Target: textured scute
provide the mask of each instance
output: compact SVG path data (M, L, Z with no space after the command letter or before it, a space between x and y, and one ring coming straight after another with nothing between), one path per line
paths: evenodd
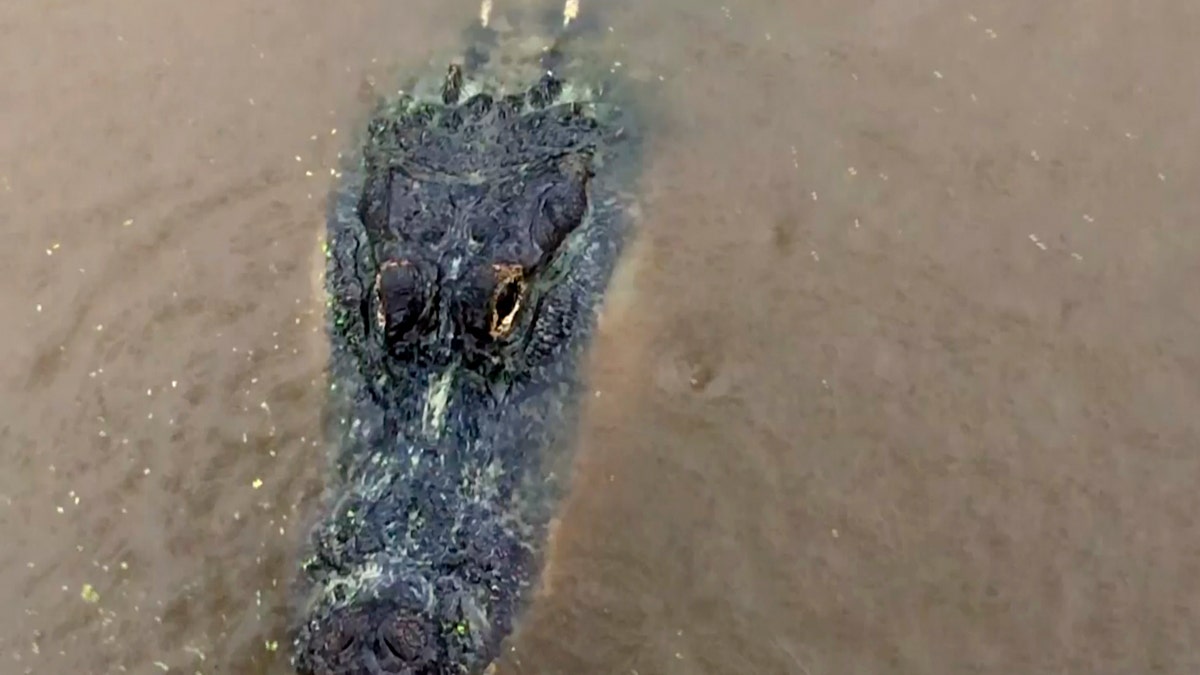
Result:
M403 97L380 106L367 127L363 148L331 200L327 239L331 391L328 418L333 464L325 506L311 536L299 578L292 663L301 674L461 675L483 672L512 632L538 578L549 519L553 516L581 387L580 361L625 235L621 214L622 186L614 171L622 129L612 104L548 75L508 94L453 68L440 95Z

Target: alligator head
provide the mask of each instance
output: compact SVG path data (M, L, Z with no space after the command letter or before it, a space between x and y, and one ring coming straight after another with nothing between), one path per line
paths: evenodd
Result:
M549 76L514 94L488 93L453 67L436 98L405 98L387 105L373 118L360 165L346 172L344 186L332 201L328 237L327 283L330 295L332 430L337 468L326 510L315 528L300 584L303 600L293 638L293 665L306 674L448 675L479 672L495 658L538 577L540 555L562 474L580 384L579 363L622 241L614 190L604 169L620 127L590 97Z

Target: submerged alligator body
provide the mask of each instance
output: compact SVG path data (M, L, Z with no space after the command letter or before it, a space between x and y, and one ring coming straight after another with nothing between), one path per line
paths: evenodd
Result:
M369 124L363 148L331 200L327 237L326 285L330 296L332 473L325 508L313 531L298 583L292 664L302 675L461 675L481 673L494 661L538 583L547 533L568 468L574 413L581 389L581 361L627 230L624 215L630 141L625 114L596 89L545 68L564 65L557 48L542 53L520 79L498 64L496 33L483 31L492 44L473 50L441 80L381 105Z

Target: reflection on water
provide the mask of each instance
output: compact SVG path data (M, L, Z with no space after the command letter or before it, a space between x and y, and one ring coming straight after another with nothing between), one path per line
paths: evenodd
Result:
M1185 600L1198 594L1197 500L1200 308L1187 289L1196 283L1195 114L1196 12L1179 3L1068 2L969 8L943 0L707 3L596 3L615 48L613 69L657 85L637 258L597 342L577 486L558 531L550 585L504 665L510 673L727 673L1196 672L1200 614ZM318 434L325 353L312 267L332 168L376 90L455 43L478 3L296 1L281 9L221 0L192 4L123 0L105 4L10 3L0 9L3 133L0 137L0 265L5 270L0 448L1 673L286 672L281 630L295 544L322 479Z

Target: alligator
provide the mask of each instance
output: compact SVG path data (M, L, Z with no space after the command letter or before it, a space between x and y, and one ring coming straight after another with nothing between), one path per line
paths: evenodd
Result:
M459 58L378 105L330 198L325 245L330 355L327 425L331 459L325 497L306 542L297 581L291 631L291 666L302 675L465 675L490 672L540 585L550 530L569 482L575 422L584 389L583 363L615 265L630 235L632 157L636 148L629 105L616 103L611 86L569 75L595 68L596 61L568 57L578 0L569 0L554 38L532 50L519 25L543 14L510 13L507 32L489 24L490 0L485 0L480 22L468 30L469 45Z

